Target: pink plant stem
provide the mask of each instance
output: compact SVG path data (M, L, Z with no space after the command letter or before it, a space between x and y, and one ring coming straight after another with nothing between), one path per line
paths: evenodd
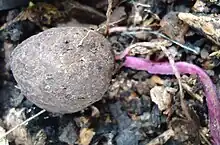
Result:
M204 86L204 90L206 95L206 99L209 113L209 116L210 122L209 122L211 134L213 141L215 145L220 145L220 105L216 91L215 85L212 82L209 76L199 67L195 65L185 62L177 62L175 63L176 67L181 74L195 74L199 76L200 80ZM141 58L126 56L125 59L124 66L127 67L138 70L144 70L152 74L170 75L174 75L173 69L169 63L160 63L154 62Z

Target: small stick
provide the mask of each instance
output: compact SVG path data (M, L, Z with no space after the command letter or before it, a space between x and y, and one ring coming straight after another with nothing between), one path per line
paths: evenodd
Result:
M111 15L112 11L113 4L113 0L108 0L108 6L106 14L107 20L106 21L106 25L105 34L108 34L108 32L110 20Z
M88 32L86 34L81 40L77 46L78 46L78 47L83 45L83 41L87 38L89 34L92 30L88 30Z
M160 46L161 49L166 55L173 70L173 72L174 74L177 79L179 87L180 96L181 106L184 113L186 115L187 119L191 120L192 119L189 113L188 108L184 100L184 95L182 86L181 77L179 72L176 67L174 59L172 55L169 51L170 50L165 49L167 48L163 46Z
M171 39L167 36L166 36L163 34L156 31L150 31L152 32L148 32L159 36L162 36L160 37L164 38L177 45L181 47L194 53L198 55L199 53L199 48L197 47L195 47L196 49L191 48L180 43L176 41Z
M151 28L141 27L136 26L138 27L130 27L118 26L120 27L115 27L109 28L108 33L110 34L118 32L133 31L144 31L142 30L147 31L151 30Z
M200 130L199 132L200 136L202 137L207 144L208 145L212 145L206 137Z
M174 131L171 129L169 129L167 130L160 135L155 138L145 145L158 145L166 143L169 139L175 135Z
M200 48L198 47L194 47L194 49L178 42L169 38L169 37L157 31L152 31L151 28L139 27L133 27L129 28L121 26L122 27L114 27L109 29L108 32L110 34L118 32L125 32L129 34L130 33L132 34L138 31L142 31L143 33L143 31L147 33L153 34L157 36L159 36L165 39L166 39L171 42L189 51L193 52L193 53L198 55L199 53Z
M187 83L183 82L185 83L182 82L182 86L185 91L193 98L197 100L201 103L203 103L203 98L199 95L195 93L194 94L191 87L190 89L190 87Z
M1 136L0 135L0 140L12 132L19 127L27 123L37 117L45 112L46 112L46 110L42 110L33 116L27 119L23 122L17 125L11 129L6 132L6 133Z
M151 6L147 4L143 4L138 2L134 2L134 0L132 3L138 6L141 6L146 8L150 8Z

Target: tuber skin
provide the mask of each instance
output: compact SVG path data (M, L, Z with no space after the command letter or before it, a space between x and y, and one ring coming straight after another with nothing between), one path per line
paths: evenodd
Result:
M60 113L64 114L69 113L73 113L84 109L95 102L101 99L108 88L111 80L114 67L114 57L111 51L111 44L105 37L97 32L80 27L61 27L57 28L52 28L44 31L27 39L17 46L12 53L10 64L12 72L19 88L26 98L42 109L55 113Z
M220 102L219 102L217 94L215 85L212 82L210 78L202 69L195 65L185 62L177 62L175 63L176 67L181 74L194 74L198 75L204 87L205 95L206 93L206 98L208 109L210 122L209 123L210 127L211 135L213 139L213 143L216 145L220 145ZM124 66L127 67L138 70L144 70L152 74L170 75L174 75L173 69L172 68L170 64L166 62L162 63L154 62L141 58L126 56L125 59Z

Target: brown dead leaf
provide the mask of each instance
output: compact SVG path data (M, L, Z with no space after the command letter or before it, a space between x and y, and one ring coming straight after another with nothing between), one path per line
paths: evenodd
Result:
M80 144L78 145L89 145L92 139L95 134L95 131L94 133L93 129L86 128L82 128L80 131L79 139L78 143Z
M215 30L213 25L210 23L204 23L206 24L202 25L202 29L206 34L210 35L214 35L215 34Z
M171 94L168 92L170 92L174 93L172 92L177 91L176 89L172 88L167 88L169 87L165 88L164 86L157 86L153 87L150 91L151 100L156 104L158 105L159 110L163 111L168 109L169 107L170 109L172 99Z
M155 75L153 75L150 79L152 85L159 84L159 85L163 85L164 84L164 80L162 80L159 76Z
M206 37L213 42L218 45L220 45L220 41L219 43L220 37L220 16L218 15L205 15L207 16L200 15L196 15L189 13L179 13L178 15L179 19L180 19L186 23L190 26L195 29Z

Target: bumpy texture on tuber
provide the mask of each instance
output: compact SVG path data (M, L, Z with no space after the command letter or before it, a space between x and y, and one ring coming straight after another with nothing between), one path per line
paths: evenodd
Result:
M31 37L24 41L15 48L11 56L11 69L15 79L17 82L19 87L24 95L32 102L41 108L45 109L48 111L56 113L73 113L81 110L87 107L93 103L101 99L108 88L111 79L114 66L114 58L111 52L110 43L100 34L94 31L88 32L87 28L75 27L67 27L63 28L52 28Z

